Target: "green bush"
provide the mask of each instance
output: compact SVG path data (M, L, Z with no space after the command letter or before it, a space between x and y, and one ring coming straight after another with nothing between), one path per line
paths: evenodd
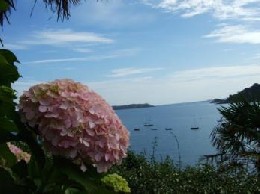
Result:
M219 173L217 169L209 165L205 165L193 167L187 167L183 169L178 169L171 159L167 158L159 162L154 160L150 161L146 160L144 155L136 154L130 151L128 156L120 166L116 166L112 168L111 173L117 173L124 177L127 181L132 192L136 194L140 193L145 194L145 193L154 194L160 193L164 194L171 193L239 193L255 193L260 192L260 187L256 174L249 174L246 172L241 172L235 175L228 172Z

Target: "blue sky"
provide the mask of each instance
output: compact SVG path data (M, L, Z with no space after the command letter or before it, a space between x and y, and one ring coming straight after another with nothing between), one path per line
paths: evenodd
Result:
M1 32L1 36L4 41L5 47L13 50L21 62L18 66L23 77L13 85L19 94L34 84L64 78L69 78L84 83L97 92L112 105L119 104L139 103L164 104L192 101L198 101L216 98L223 98L253 84L260 81L260 0L117 0L106 0L100 1L88 0L71 9L71 18L63 22L57 22L56 15L44 7L40 0L36 5L30 18L33 2L23 1L17 1L17 11L13 12L10 19L11 25L6 24Z

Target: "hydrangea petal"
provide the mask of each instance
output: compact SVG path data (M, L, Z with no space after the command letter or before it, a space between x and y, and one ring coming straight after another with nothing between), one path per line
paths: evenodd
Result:
M42 138L47 149L54 154L63 156L71 159L74 163L79 165L82 170L85 170L84 166L84 162L91 162L93 166L96 166L98 172L105 172L114 164L120 163L122 158L126 157L127 149L129 145L129 133L111 107L101 97L86 86L72 80L64 79L33 86L20 97L19 109L22 122L37 128L38 132Z

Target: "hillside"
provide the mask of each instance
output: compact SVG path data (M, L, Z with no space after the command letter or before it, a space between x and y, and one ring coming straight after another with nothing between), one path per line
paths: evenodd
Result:
M246 99L248 101L253 101L257 100L260 101L260 84L256 83L251 86L252 87L246 88L236 94L233 94L228 97L229 98L223 99L213 99L212 102L214 103L218 103L218 104L234 102L238 101L242 99Z

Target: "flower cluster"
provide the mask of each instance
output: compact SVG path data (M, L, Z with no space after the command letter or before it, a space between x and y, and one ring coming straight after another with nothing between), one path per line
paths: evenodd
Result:
M115 173L107 175L101 179L101 182L106 186L110 188L114 188L112 189L116 192L126 193L130 193L131 191L131 190L128 185L128 182L121 176Z
M16 156L17 160L18 161L23 160L28 163L30 161L31 155L28 153L23 151L23 150L9 142L8 141L7 145L10 151Z
M21 114L22 121L31 127L37 129L37 133L39 133L47 150L53 154L63 156L72 160L76 163L81 165L82 171L86 168L84 164L89 163L96 167L98 172L106 172L113 164L120 163L122 158L126 157L126 154L129 143L129 133L113 110L101 97L86 86L68 79L58 80L47 83L33 86L20 97L19 110Z

